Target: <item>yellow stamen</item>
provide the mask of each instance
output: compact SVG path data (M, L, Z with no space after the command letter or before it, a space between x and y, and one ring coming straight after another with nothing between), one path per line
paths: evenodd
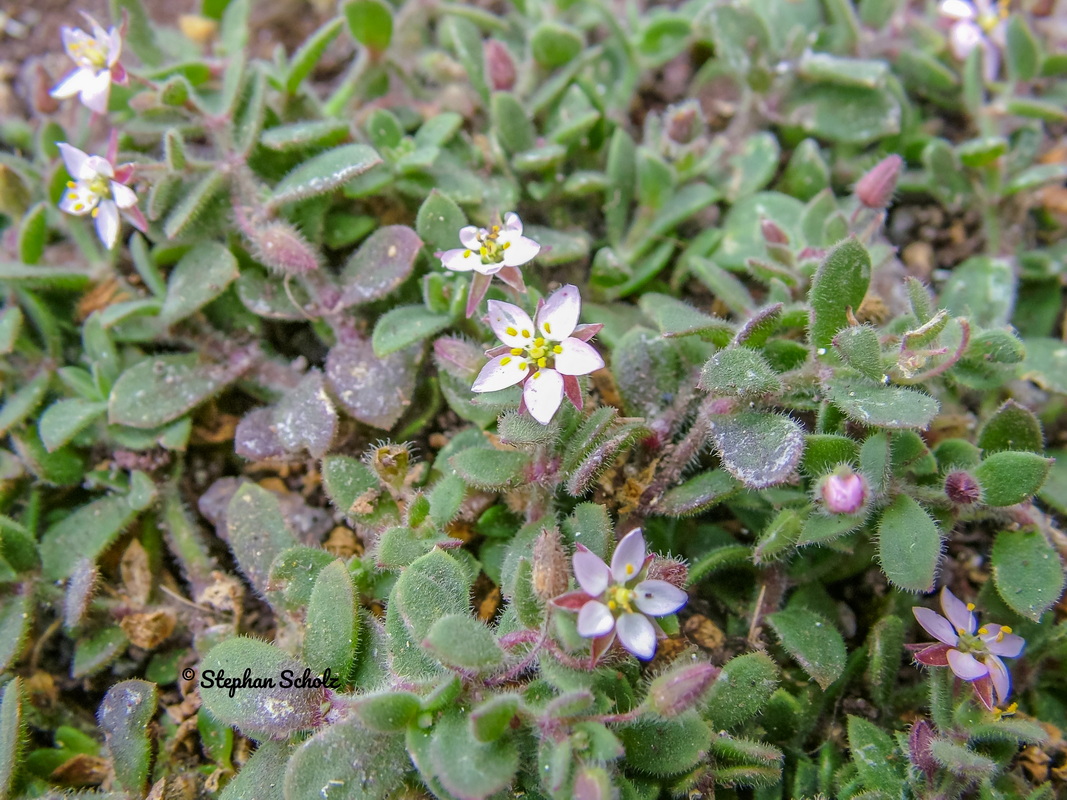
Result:
M68 181L66 184L67 187L72 189L76 188L76 182L72 181Z
M1007 625L1001 627L1001 633L1008 634L1012 633L1013 629L1009 626L1005 626Z
M79 203L72 207L75 211L79 211L83 210L85 206L83 204Z
M511 354L517 356L522 355L524 349L520 348L512 348L510 351Z
M521 370L525 370L527 366L527 364L525 360L519 360L516 364L517 368Z
M537 347L541 347L543 346L545 342L544 338L540 337L537 337L534 341L534 346Z
M984 627L979 628L978 633L980 635L986 635L990 632L989 631L987 627L983 626Z
M99 207L97 207L93 209L91 213L91 217L95 219L98 215L100 210Z
M495 234L495 232L499 232L501 228L499 225L494 225L492 226L492 230Z
M547 366L547 359L543 357L537 359L537 363L540 368L543 368Z
M488 249L484 246L483 245L480 249L480 256L484 256L488 255Z
M540 377L541 374L540 369L533 374L533 378L535 379Z
M546 334L551 334L551 327L549 322L546 322L543 324L543 328Z
M975 608L975 604L971 603L966 603L966 607L968 611L973 611Z
M958 634L960 635L964 635L966 633L965 629L961 627L957 627L956 629Z
M559 345L555 345L552 349L555 354L560 354L563 352L563 348Z
M463 258L467 258L471 256L471 252L468 248L463 251Z
M506 366L508 364L512 361L512 357L508 356L501 359L500 363L502 366Z
M527 329L523 329L521 333L524 338L530 338L531 334L530 333Z
M512 327L509 327L505 329L506 333L511 336L515 336L519 334L516 328Z
M635 570L633 564L627 564L626 567L626 575L630 575L634 574Z
M506 250L507 249L511 246L511 242L504 242L500 249L502 249Z
M610 600L608 604L609 609L613 610L613 611L617 609L617 604L614 600Z

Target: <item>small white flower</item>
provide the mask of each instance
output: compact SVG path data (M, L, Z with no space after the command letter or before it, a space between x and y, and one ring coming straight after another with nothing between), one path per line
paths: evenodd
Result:
M517 214L510 212L504 215L504 226L494 225L490 228L465 227L460 230L459 237L463 247L446 251L440 254L444 266L450 270L460 272L475 271L485 275L493 275L506 267L518 267L531 261L539 252L541 245L522 235L523 225Z
M126 81L126 72L119 62L122 46L121 32L113 26L106 32L92 16L82 13L92 28L92 36L79 28L61 27L61 35L65 50L78 67L49 92L53 97L66 98L79 95L82 103L91 110L99 114L106 114L112 80L123 85Z
M1010 0L946 0L942 0L939 6L939 14L950 21L949 46L954 56L963 62L975 48L982 48L984 75L987 81L995 80L999 71L1000 51L1005 45L1005 22L1007 18Z
M482 369L472 387L473 392L496 391L524 381L523 405L537 421L544 425L549 423L566 395L576 407L580 408L581 392L576 376L592 373L605 365L602 356L586 341L600 329L600 325L578 325L581 301L577 286L567 285L558 290L539 306L535 322L519 306L490 299L487 321L504 346L486 352L493 357Z
M132 175L132 165L126 165L116 168L111 159L96 155L90 155L66 143L57 143L63 159L71 178L59 206L62 211L77 216L91 215L95 222L97 233L102 243L109 249L113 248L117 240L120 226L120 210L125 212L139 229L145 229L144 218L136 207L137 196L125 183Z

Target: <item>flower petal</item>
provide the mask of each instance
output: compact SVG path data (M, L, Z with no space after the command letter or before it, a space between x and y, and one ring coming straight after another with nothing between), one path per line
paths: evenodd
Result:
M523 231L523 224L517 214L513 212L507 212L504 216L504 228L506 231L521 235Z
M991 678L987 675L980 678L972 682L972 686L979 700L986 709L992 711L994 707L993 686Z
M939 641L952 646L958 644L958 635L949 621L932 610L922 607L913 607L912 611L916 619L926 632L933 636Z
M635 587L636 594L634 601L640 611L646 615L658 617L674 613L684 606L688 599L687 593L681 589L666 581L660 580L644 580Z
M955 23L949 33L949 46L954 56L959 60L965 60L972 50L981 44L984 38L981 28L973 22L963 20Z
M83 30L67 26L60 27L61 40L65 50L71 58L77 60L76 53L80 46L91 39L90 35Z
M914 653L914 659L923 665L941 667L948 666L947 653L952 648L948 645L939 643L934 645L928 646Z
M494 300L489 300L486 320L495 334L503 342L511 347L519 347L524 348L530 346L533 340L534 325L528 314L522 309L512 304Z
M558 596L550 600L552 605L570 611L578 612L585 604L595 599L586 592L582 590L575 590Z
M994 624L983 626L990 632L980 637L986 645L988 651L997 656L1013 658L1019 656L1026 642L1022 637L1015 634L1003 634L999 641L997 636L1001 636L1001 626Z
M144 215L137 206L133 206L125 210L126 217L137 229L143 233L147 232L148 224Z
M99 204L95 220L97 233L102 243L109 249L113 249L117 241L120 227L120 219L118 209L114 201L107 199Z
M93 174L89 177L103 177L112 178L114 172L113 165L104 157L97 155L88 156L85 169L91 170Z
M587 342L595 336L604 327L602 323L595 323L591 324L579 324L572 333L572 337Z
M68 172L76 181L89 180L95 177L95 173L88 168L89 156L83 151L64 142L59 142L57 146Z
M492 277L476 272L472 276L471 283L468 290L468 294L465 311L465 315L469 320L475 313L482 300L485 296L492 280Z
M950 667L957 677L968 681L972 681L985 676L989 674L989 669L970 654L951 648L947 653L947 659Z
M591 662L594 666L598 660L607 652L614 642L616 637L616 632L614 626L609 633L600 637L594 638L591 647Z
M938 11L941 16L956 20L970 20L975 18L977 13L974 5L966 0L943 0L938 7Z
M99 197L91 191L86 183L78 181L73 188L66 189L64 195L59 204L59 208L66 213L79 216L89 214L96 206L99 201Z
M96 113L103 115L107 114L111 82L111 72L105 69L94 75L80 93L80 99L85 106Z
M616 622L616 630L618 638L623 647L641 660L649 660L655 655L657 637L653 624L643 614L633 613L622 614Z
M577 410L581 411L583 407L583 395L581 387L577 377L564 374L563 376L565 396Z
M550 295L537 313L537 328L545 338L555 341L562 341L571 335L577 324L581 304L579 291L576 286L568 284Z
M577 630L580 636L587 638L593 638L605 635L611 631L615 624L615 620L608 606L596 600L592 600L584 605L579 612L577 622Z
M121 209L127 209L133 206L137 203L137 197L134 191L128 187L113 180L110 185L113 198L117 206Z
M1007 698L1010 693L1011 687L1011 680L1010 673L1001 659L994 655L985 656L984 662L989 671L989 675L996 693L998 703L1003 703Z
M529 377L525 383L523 395L526 406L531 416L543 425L547 425L558 409L563 399L563 376L554 369L542 368Z
M612 557L611 566L612 577L616 583L622 584L635 578L642 568L646 554L646 546L641 528L636 528L626 535L618 544Z
M114 26L109 29L108 36L108 56L107 63L109 67L114 67L121 55L122 47L122 33Z
M977 630L977 621L974 614L963 601L959 600L946 586L941 590L940 601L945 616L957 632L972 634Z
M64 99L68 98L80 93L91 83L93 76L93 72L89 70L78 68L65 77L62 81L50 90L50 95L55 98Z
M540 245L531 239L518 235L505 233L501 234L499 238L506 247L503 253L505 266L514 267L524 265L536 257L541 249Z
M459 238L465 249L470 250L477 254L481 245L481 243L478 238L479 233L485 232L474 226L465 226L459 230Z
M983 76L987 82L993 82L997 77L1000 71L1000 49L987 38L981 41L980 44L982 50L983 72ZM996 28L991 36L997 33L1000 28Z
M449 270L459 272L473 271L475 262L480 264L480 259L468 250L460 249L453 249L442 252L440 256L443 266Z
M576 338L571 337L563 340L559 345L563 351L555 356L555 367L561 374L574 376L589 374L605 366L604 360L594 347Z
M572 561L575 577L579 585L585 592L594 597L602 595L609 585L611 574L607 565L604 561L583 545L578 544Z
M528 373L528 362L522 358L506 355L502 355L491 360L483 367L470 390L477 393L497 391L518 384Z
M522 275L521 270L516 267L503 267L495 274L499 279L512 288L521 293L526 293L526 287Z

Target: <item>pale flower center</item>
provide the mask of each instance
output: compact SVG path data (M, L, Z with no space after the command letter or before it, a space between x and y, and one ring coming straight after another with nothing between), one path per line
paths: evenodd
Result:
M111 198L110 182L105 176L97 175L93 179L83 182L82 186L89 196L90 205L94 205L92 201ZM66 185L68 189L72 190L68 195L68 200L78 200L77 189L79 184L74 181L68 181ZM79 212L84 211L84 205L80 202L73 206L73 210ZM98 206L92 210L92 217L96 217L99 211Z
M988 635L989 629L983 626L979 628L976 634L968 634L961 628L956 628L959 639L955 649L963 653L969 653L977 657L989 654L987 643L980 637ZM1001 643L1007 634L1012 633L1012 628L1003 625L994 640Z
M513 363L520 370L525 370L530 367L534 367L538 370L533 377L538 378L541 369L554 368L555 357L563 352L562 347L542 337L536 337L528 347L515 347L510 350L510 354L501 360L501 365L506 366ZM511 336L516 336L520 334L520 330L510 327L505 330ZM532 334L527 330L521 330L522 336L528 338ZM549 330L549 324L545 323L545 328Z
M70 52L73 59L82 66L91 68L99 71L107 66L108 60L108 48L100 43L95 39L90 37L82 41L75 42L70 45Z
M627 613L634 613L633 602L637 592L620 585L614 585L607 590L607 605L611 611L623 611Z
M480 229L476 236L480 246L478 252L483 264L487 265L498 264L504 262L504 251L510 247L510 242L500 242L501 226L495 225L490 229ZM471 256L472 250L465 250L463 254L465 258Z

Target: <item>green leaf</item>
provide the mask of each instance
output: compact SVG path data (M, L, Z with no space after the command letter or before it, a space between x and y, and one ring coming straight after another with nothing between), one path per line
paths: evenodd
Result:
M315 675L323 675L327 669L343 682L350 669L359 641L359 622L355 592L350 574L344 563L338 559L329 564L319 572L307 606L305 631L303 647L304 659Z
M758 351L749 348L737 347L719 351L703 366L698 385L701 389L717 396L735 395L743 399L750 399L765 395L781 392L782 385L776 373Z
M19 306L13 305L0 312L0 355L5 355L12 352L23 326L24 316Z
M896 688L905 640L904 622L900 617L893 614L888 614L879 620L871 629L867 639L867 645L869 661L866 673L866 681L872 697L878 703L884 706L889 703L892 693Z
M530 150L535 146L536 132L525 106L511 92L497 91L492 95L490 105L490 117L493 130L502 147L510 154L514 154ZM455 230L450 241L454 244L459 229Z
M194 246L179 261L168 279L167 294L160 312L161 319L168 325L188 317L205 305L220 296L238 276L237 260L228 248L213 242L204 242Z
M532 56L538 64L548 69L559 67L574 59L581 51L584 43L581 33L569 26L553 22L542 22L534 30L529 39Z
M159 427L180 417L220 391L237 376L226 365L202 363L196 354L154 356L141 361L123 372L111 391L109 401L109 423L141 429L147 429Z
M671 719L643 716L636 721L617 728L615 732L625 747L624 761L631 768L639 773L656 777L665 777L679 774L689 770L705 758L710 747L712 734L710 728L693 710Z
M767 619L782 645L824 691L843 674L846 661L846 652L844 642L840 634L832 624L816 613L800 607L794 607L768 615Z
M19 424L33 413L43 400L51 383L52 373L46 370L42 370L16 391L8 395L6 402L0 410L0 437Z
M348 144L327 151L312 157L291 171L275 187L269 203L272 207L328 193L383 162L381 158L370 146L359 144Z
M429 494L429 515L432 522L439 528L444 529L459 513L466 494L466 483L457 475L445 475L435 483Z
M732 159L731 172L724 188L728 200L732 203L743 197L754 194L764 188L777 173L780 154L780 147L777 139L772 133L765 131L747 137L741 149Z
M323 375L317 370L313 369L306 374L299 384L288 391L273 409L271 429L281 444L288 452L296 452L305 448L314 458L321 458L329 448L336 434L338 423L338 416L333 404L324 389Z
M794 150L778 184L778 188L783 192L799 200L806 202L810 200L821 191L829 186L830 178L830 170L819 149L818 143L813 139L803 139Z
M418 235L409 226L391 225L380 228L370 235L351 256L342 271L343 301L346 306L365 303L385 297L401 285L412 273L416 258L423 244ZM458 228L454 236L458 242Z
M480 742L491 742L497 740L507 732L513 719L518 712L521 704L520 696L514 694L506 693L492 696L473 709L470 716L471 733Z
M153 754L148 728L157 711L158 690L155 684L142 680L126 680L112 686L106 694L97 712L97 718L105 739L118 782L126 791L139 796L146 792Z
M334 146L341 143L349 134L349 123L344 120L309 120L277 126L263 132L260 137L260 143L269 149L277 151L284 151Z
M402 785L410 762L405 751L403 735L379 733L365 728L355 716L325 727L295 750L289 760L284 782L284 797L288 800L323 800L324 794L331 800L382 800L395 794Z
M328 496L336 509L349 518L356 519L368 513L365 509L379 497L379 482L373 471L357 459L346 456L327 456L322 463L323 482Z
M869 426L888 428L926 428L938 413L939 404L936 399L918 391L902 387L874 385L866 381L837 378L828 382L826 386L827 397L851 419Z
M22 681L16 675L5 685L0 702L0 797L6 798L11 796L16 770L19 763L19 755L22 749L24 736L21 706Z
M742 488L742 484L724 469L717 469L702 472L688 479L678 486L669 490L660 498L650 505L655 514L671 517L689 517L703 512L716 505Z
M16 593L11 593L0 599L0 670L7 671L14 663L21 651L34 620L34 609L32 593L24 589Z
M109 0L112 20L126 19L124 43L144 65L151 67L163 64L165 56L156 39L154 26L140 0Z
M814 83L831 83L836 85L875 89L883 87L889 74L889 66L885 61L848 58L841 57L826 53L816 53L809 50L804 53L797 65L798 74L803 78Z
M1044 449L1043 435L1040 422L1033 413L1010 398L987 420L979 433L977 441L978 446L988 453L993 453L1005 450L1018 450L1042 453Z
M393 427L410 406L415 390L422 353L420 348L412 347L380 357L376 355L369 340L358 338L331 348L327 358L326 368L327 380L334 395L348 413L363 423L386 430ZM422 309L421 305L409 308Z
M639 302L641 310L654 321L664 338L698 335L720 347L726 346L734 337L734 326L725 320L718 317L707 315L688 304L667 295L648 292L641 295Z
M342 10L353 38L371 50L380 53L387 49L391 41L393 29L392 13L387 5L379 0L355 0L345 4Z
M274 558L270 565L268 583L270 590L281 594L284 607L290 611L306 612L319 573L336 559L330 553L320 547L294 546L284 550Z
M879 558L884 572L892 583L905 591L918 592L929 592L933 586L942 546L941 537L937 524L923 508L910 496L901 494L884 511L879 524L878 537Z
M1032 380L1045 390L1067 395L1067 342L1051 338L1031 338L1026 340L1026 357L1022 367L1021 378Z
M530 462L530 456L524 452L512 451L501 451L482 448L471 448L462 451L451 457L449 462L468 485L484 489L495 489L512 488L526 482L525 472Z
M195 184L189 186L182 198L168 213L163 223L163 233L169 239L175 239L187 232L190 226L211 202L223 191L228 180L228 174L223 170L208 170Z
M963 778L974 779L991 776L997 772L999 768L997 762L968 748L964 745L944 739L934 739L930 745L930 752L933 758L953 774Z
M256 590L264 597L271 588L269 580L272 563L279 554L298 544L287 524L276 495L252 483L246 483L238 488L228 504L225 516L228 542L237 560L239 568Z
M734 657L724 665L720 674L707 696L704 715L715 730L728 730L736 727L757 715L764 706L779 684L780 674L776 663L765 653L755 652Z
M14 288L33 288L63 290L81 290L87 288L90 282L89 274L86 270L61 267L37 266L14 262L0 262L0 283L10 284Z
M289 755L289 748L287 742L265 741L260 743L238 773L226 786L219 795L219 800L245 800L253 797L259 800L285 800L283 793L284 777ZM234 0L232 6L244 0Z
M841 463L858 463L859 449L855 440L848 437L834 434L808 434L805 439L805 449L802 461L802 468L806 474L813 477L825 474Z
M1017 293L1016 279L1011 266L1006 259L996 259L984 256L974 256L953 269L941 293L940 303L951 315L967 317L972 324L982 328L998 327L1007 324L1010 320Z
M394 307L380 317L375 326L372 337L372 344L375 355L381 358L421 341L442 331L451 324L451 317L446 314L437 314L430 311L420 304Z
M625 231L635 190L636 180L636 147L632 138L620 125L615 129L608 146L606 171L609 178L610 190L606 193L603 209L608 241L616 245L620 242Z
M839 331L833 338L833 345L847 364L865 376L880 383L885 376L882 361L881 348L878 334L873 327L865 325L847 327Z
M1003 531L997 534L991 555L994 583L998 593L1012 609L1028 619L1039 621L1042 614L1054 605L1063 594L1065 582L1064 567L1056 550L1039 530L1022 531Z
M904 791L904 768L907 760L898 750L892 737L875 724L854 715L849 715L847 724L849 748L852 758L852 763L856 765L860 779L868 790L881 792L888 796L897 796Z
M387 691L384 692L360 695L353 705L353 709L361 721L372 730L384 733L403 731L419 713L422 709L419 695L404 691Z
M485 625L466 614L449 614L434 622L427 635L426 644L444 664L458 669L478 671L492 670L503 662L503 653L492 634Z
M70 677L77 679L87 677L98 673L105 669L127 650L129 642L124 632L117 624L97 629L97 630L78 639L76 643Z
M39 420L38 427L40 438L48 452L52 452L66 444L79 433L86 428L107 411L107 403L103 401L93 401L77 398L57 400L44 411Z
M450 793L465 800L480 800L508 789L512 784L519 765L518 749L512 737L503 737L490 742L482 742L475 738L467 717L456 708L442 716L432 730L429 751L429 758L434 770L434 775Z
M996 507L1010 506L1024 501L1038 492L1047 477L1052 461L1034 453L1019 451L1002 451L989 456L972 472L982 489L982 503Z
M1006 59L1009 73L1013 81L1030 81L1040 73L1042 55L1039 44L1023 15L1015 14L1008 17L1004 24L1005 47Z
M889 90L839 86L827 83L820 83L791 92L782 110L785 121L811 135L837 143L863 146L885 137L900 133L902 112L899 102Z
M200 694L205 707L219 720L255 738L284 738L294 732L313 728L321 716L322 688L292 686L294 680L303 676L305 666L275 646L259 640L243 637L232 637L213 647L201 661L198 675ZM252 678L262 681L260 687L250 686L231 692L225 682L240 678L247 671ZM284 686L286 670L289 677L289 686Z
M47 529L41 540L40 547L43 575L48 580L58 580L68 577L81 558L95 559L121 534L137 515L125 496L115 495L99 499L78 509Z
M311 73L322 57L328 47L340 32L344 23L339 17L329 21L303 42L291 59L285 81L285 91L290 94L295 93L302 83ZM345 9L346 17L348 13L347 5Z
M46 214L47 206L43 203L38 203L29 210L24 216L19 227L18 238L18 251L20 260L26 264L31 265L37 264L43 255L47 239L47 219Z
M865 247L856 238L850 238L830 251L815 273L809 293L809 302L811 306L810 341L822 354L832 346L834 335L848 324L848 309L857 310L862 302L869 284L871 271L871 259Z
M765 488L788 480L799 462L804 449L804 435L799 425L789 417L763 412L744 412L736 415L719 417L714 420L711 436L726 468L734 477L750 488Z

